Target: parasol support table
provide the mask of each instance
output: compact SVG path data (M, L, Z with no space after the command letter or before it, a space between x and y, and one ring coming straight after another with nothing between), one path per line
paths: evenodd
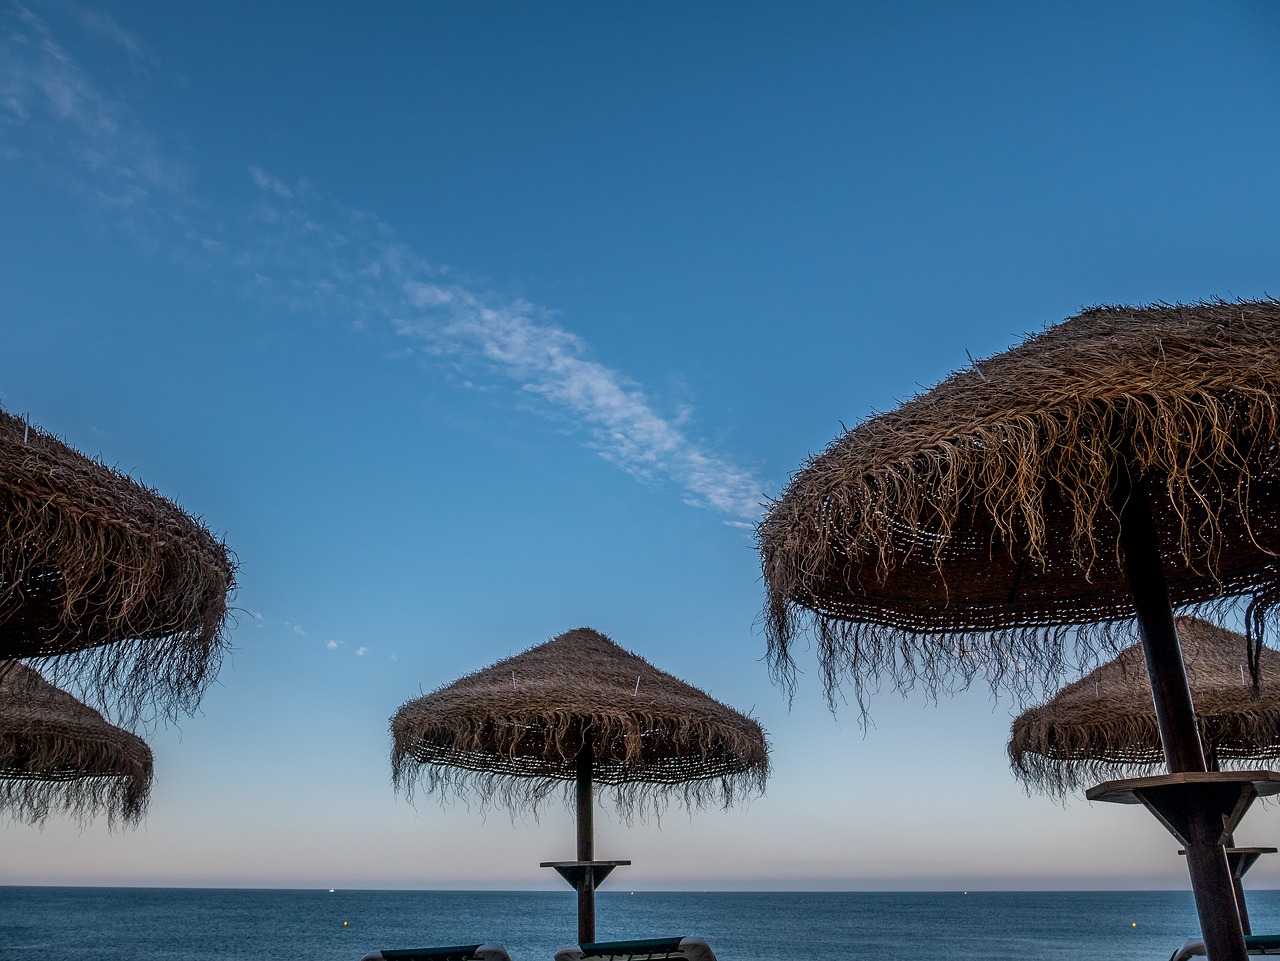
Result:
M1215 818L1210 834L1216 845L1222 845L1233 831L1256 798L1280 793L1280 772L1264 771L1217 771L1213 772L1189 772L1107 781L1088 790L1085 795L1089 800L1144 805L1184 845L1188 845L1192 821L1199 818Z
M553 868L576 890L581 889L583 880L590 874L592 881L592 888L598 887L617 866L629 866L633 863L629 860L586 860L584 861L563 861L541 862L539 866Z
M1225 851L1233 877L1239 879L1245 875L1262 855L1278 853L1276 847L1226 847ZM1177 854L1185 856L1185 849L1180 849Z

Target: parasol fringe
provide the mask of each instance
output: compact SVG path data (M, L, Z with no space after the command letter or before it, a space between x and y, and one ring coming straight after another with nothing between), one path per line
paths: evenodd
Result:
M130 780L119 778L81 778L74 780L19 780L0 776L0 812L21 823L41 826L51 814L61 814L83 823L105 812L110 830L136 826L145 815L149 796L147 792L139 792Z

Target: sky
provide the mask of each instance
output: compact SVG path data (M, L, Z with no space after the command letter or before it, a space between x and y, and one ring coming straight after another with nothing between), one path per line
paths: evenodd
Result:
M1010 774L1004 748L1018 705L981 687L937 702L880 691L864 729L854 705L827 711L812 652L801 653L794 701L770 682L759 615L764 598L753 525L790 475L846 427L1089 305L1278 294L1280 13L1271 3L394 3L0 3L0 404L173 498L223 536L240 563L230 655L196 715L146 729L157 763L150 813L139 829L111 832L104 821L0 825L0 884L562 889L540 862L573 856L571 813L554 804L535 819L391 790L388 719L404 701L584 624L762 722L773 747L768 792L748 804L625 824L605 805L597 815L597 857L633 859L608 884L635 889L1187 889L1176 842L1141 809L1027 795ZM1250 812L1237 842L1274 845L1280 819L1275 805ZM1263 858L1250 885L1280 887L1280 865Z

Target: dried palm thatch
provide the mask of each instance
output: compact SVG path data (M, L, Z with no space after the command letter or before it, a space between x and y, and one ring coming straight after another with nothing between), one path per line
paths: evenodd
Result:
M0 662L0 813L23 822L40 824L51 812L62 811L84 820L105 813L111 823L136 824L146 810L153 770L152 751L140 737L106 722L101 714L44 680L37 672L17 661Z
M673 797L694 809L715 801L727 807L744 792L763 792L768 770L768 747L760 724L653 666L590 628L578 628L403 705L392 719L394 784L410 792L420 776L428 792L474 794L517 811L532 810L551 792L573 786L579 747L588 742L593 755L593 779L614 789L618 810L625 815L660 805Z
M1142 646L1139 642L1062 690L1044 704L1022 713L1013 723L1008 750L1014 773L1025 785L1059 797L1078 792L1099 781L1160 773L1166 764ZM1180 617L1176 623L1195 704L1199 731L1210 768L1256 767L1258 761L1280 757L1280 688L1265 685L1255 698L1246 674L1244 636L1195 617ZM1280 673L1280 653L1264 647L1262 654L1264 674Z
M864 694L887 680L901 691L920 683L932 693L969 683L979 672L1022 695L1057 681L1073 648L1090 656L1132 637L1133 600L1120 563L1118 516L1109 498L1118 476L1140 476L1154 488L1151 505L1173 605L1184 611L1244 600L1254 662L1266 615L1280 597L1280 301L1094 308L1028 339L1021 346L975 364L894 410L863 421L809 461L772 506L757 531L768 593L765 618L772 664L782 682L794 687L793 643L808 623L816 635L829 699L848 675L865 713Z
M227 598L234 585L234 564L225 546L198 521L165 498L118 472L84 456L48 434L0 410L0 657L39 660L53 679L116 705L122 715L135 719L145 706L172 712L192 710L218 668L226 643Z

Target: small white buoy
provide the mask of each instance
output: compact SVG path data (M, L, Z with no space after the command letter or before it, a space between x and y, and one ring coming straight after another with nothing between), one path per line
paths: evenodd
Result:
M335 893L335 889L334 888L330 888L329 890L328 888L328 893Z

